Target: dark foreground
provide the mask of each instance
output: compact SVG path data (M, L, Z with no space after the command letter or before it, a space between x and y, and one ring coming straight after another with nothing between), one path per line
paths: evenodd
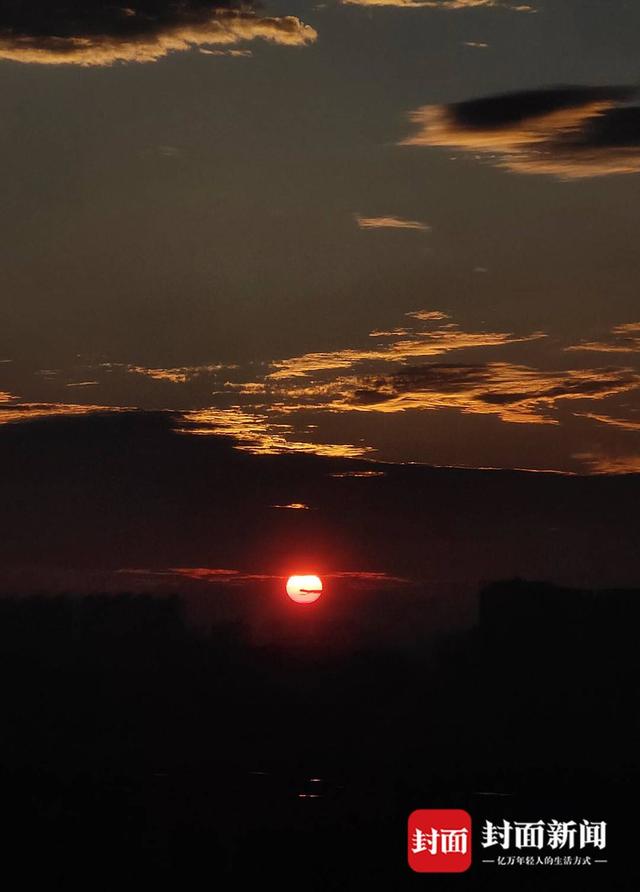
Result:
M176 889L303 888L313 890L496 888L637 889L635 810L638 802L637 593L578 593L515 583L493 587L482 595L479 627L419 653L330 653L319 643L281 648L251 646L238 626L215 627L207 634L191 632L184 624L179 600L146 598L29 599L0 601L2 735L0 739L4 872L17 867L21 888L110 890L127 884L151 889L161 882ZM607 863L584 866L521 867L481 863L480 829L484 821L583 820L608 823ZM413 875L406 863L406 820L412 809L436 807L468 809L474 821L474 864L465 875Z

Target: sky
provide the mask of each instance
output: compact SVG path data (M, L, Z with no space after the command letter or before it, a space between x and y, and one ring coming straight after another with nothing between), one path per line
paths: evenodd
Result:
M442 633L471 626L477 618L478 593L489 581L519 578L583 588L637 587L640 582L637 527L640 475L570 475L430 467L307 454L256 454L234 448L232 438L176 434L177 418L166 412L106 412L4 425L0 432L0 466L4 475L0 514L0 595L120 592L180 594L189 616L199 627L226 620L246 624L257 643L320 632L349 646L404 646L423 643ZM288 575L317 572L323 580L323 596L311 606L294 605L284 594Z
M0 421L12 425L118 409L166 411L184 436L229 435L241 450L476 468L516 468L590 474L640 472L640 310L637 302L640 113L637 48L640 8L634 0L531 0L530 5L496 0L277 2L255 7L203 1L131 0L124 5L84 0L70 4L0 2L0 169L4 210L0 243Z

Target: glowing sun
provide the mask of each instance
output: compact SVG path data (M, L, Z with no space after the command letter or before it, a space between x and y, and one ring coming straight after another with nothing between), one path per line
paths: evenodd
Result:
M321 580L318 576L312 575L296 575L291 577L287 580L286 587L286 591L288 596L297 603L306 604L315 602L322 595L323 585Z

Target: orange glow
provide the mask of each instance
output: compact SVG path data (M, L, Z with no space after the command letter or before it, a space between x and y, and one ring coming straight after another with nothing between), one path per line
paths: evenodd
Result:
M315 602L321 596L323 589L323 585L321 579L315 575L296 575L291 577L287 580L286 587L287 594L294 602L302 604L307 604Z

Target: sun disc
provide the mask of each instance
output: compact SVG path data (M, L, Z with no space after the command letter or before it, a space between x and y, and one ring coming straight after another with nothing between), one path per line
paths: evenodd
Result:
M315 602L321 596L323 589L323 585L321 579L315 575L293 575L287 580L286 587L287 594L295 603L307 604Z

